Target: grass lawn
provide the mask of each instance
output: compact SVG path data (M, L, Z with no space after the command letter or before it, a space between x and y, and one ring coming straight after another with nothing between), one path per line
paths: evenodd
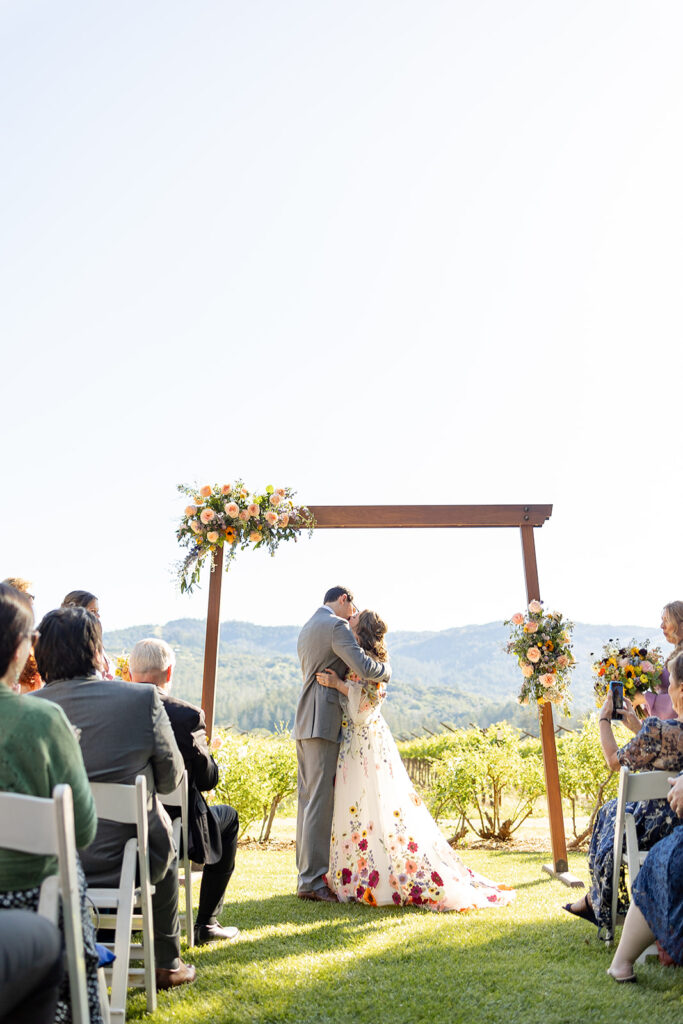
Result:
M586 923L569 917L560 907L571 898L571 891L541 872L541 865L551 859L547 853L467 850L461 854L471 868L517 888L517 899L510 907L457 914L435 914L415 908L373 909L363 905L331 905L302 902L293 895L296 881L293 849L270 850L241 847L222 922L241 928L238 942L183 951L183 957L197 966L197 982L173 992L160 992L158 1012L146 1017L144 992L129 994L128 1018L156 1022L292 1024L440 1024L517 1022L545 1024L663 1022L683 1021L683 970L662 967L655 959L638 968L639 984L618 986L604 974L612 955L596 938L596 930ZM570 870L587 881L586 856L570 854Z

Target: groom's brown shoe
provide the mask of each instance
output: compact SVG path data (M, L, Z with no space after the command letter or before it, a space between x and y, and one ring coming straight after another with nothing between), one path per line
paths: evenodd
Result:
M326 886L320 888L312 891L301 891L297 892L298 898L307 900L327 902L338 902L337 896Z

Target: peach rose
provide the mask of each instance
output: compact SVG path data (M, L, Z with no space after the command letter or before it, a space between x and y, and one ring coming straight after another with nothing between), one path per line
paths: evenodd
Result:
M534 621L527 621L524 626L524 631L528 633L534 633L538 631L538 624Z
M261 534L257 531L252 531L249 535L249 541L255 543L261 540Z
M209 543L216 543L219 538L219 533L216 531L209 531L206 536Z
M531 664L525 662L521 664L521 669L522 673L525 678L530 678L533 674L533 668Z
M511 622L515 625L520 625L523 623L524 619L523 615L520 613L515 613L511 618Z
M279 518L279 525L284 528L288 526L289 522L289 515L286 513L282 513Z
M568 667L569 661L568 657L565 655L560 655L557 659L557 664L559 668L564 669Z
M221 491L223 495L227 495L231 493L232 491L232 485L230 484L224 484L221 489Z
M533 664L537 664L541 657L541 651L536 647L531 647L527 652L527 659Z
M245 510L240 511L239 516L240 520L244 522L245 522L250 518L248 510L244 509Z
M202 510L200 514L200 519L203 524L206 525L211 522L215 519L215 512L211 509L206 508Z
M266 514L265 518L268 524L272 526L276 525L278 521L278 517L276 513L269 510Z
M285 496L286 492L285 488L277 488L275 492L277 494L281 497Z
M190 505L185 508L184 514L189 517L191 517L195 515L197 511L197 507L193 505Z
M281 496L275 493L270 496L269 502L271 506L276 507L280 505L282 499Z
M232 518L237 518L239 514L239 506L235 502L231 502L224 505L225 512Z
M212 493L212 488L210 485L206 485L201 487L199 492L202 497L209 497Z
M529 704L529 700L528 696L525 696L521 698L518 698L518 703L522 706L528 706Z
M654 666L649 660L645 660L641 662L641 671L646 673L650 673L654 672Z
M540 682L544 687L549 688L555 685L556 679L555 675L551 673L547 673L540 676Z
M248 512L250 517L254 518L258 518L259 514L259 506L255 503L251 503L248 507Z
M195 521L197 520L192 520L189 525L192 530L195 534L201 533L201 526Z
M528 609L531 614L539 614L542 610L542 604L537 600L533 600L528 604Z

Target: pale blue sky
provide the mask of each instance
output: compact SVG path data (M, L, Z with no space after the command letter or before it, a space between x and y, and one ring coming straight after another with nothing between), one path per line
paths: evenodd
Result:
M205 614L206 589L193 599L178 597L169 568L178 556L173 527L184 506L176 482L225 482L241 474L250 487L289 484L309 503L553 502L555 514L537 537L542 593L548 603L580 621L657 623L662 603L683 595L679 533L683 195L683 8L680 3L413 0L216 2L0 2L0 203L0 330L3 341L5 429L0 487L0 573L32 577L42 613L77 586L99 594L105 628ZM244 553L225 582L223 616L276 624L303 622L328 585L343 579L396 628L439 628L506 617L523 601L520 545L514 532L324 532L277 555Z

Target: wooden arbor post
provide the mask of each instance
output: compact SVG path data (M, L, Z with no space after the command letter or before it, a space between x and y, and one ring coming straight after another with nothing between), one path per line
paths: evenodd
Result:
M552 505L454 505L376 506L360 505L356 506L310 506L318 529L451 528L488 528L515 527L521 530L523 557L528 601L540 597L533 530L542 526L552 513ZM541 715L541 732L548 802L553 860L553 866L544 866L544 870L568 884L577 884L567 874L567 857L551 705L544 703ZM215 684L219 633L222 550L217 548L210 580L202 701L209 737L213 729Z

